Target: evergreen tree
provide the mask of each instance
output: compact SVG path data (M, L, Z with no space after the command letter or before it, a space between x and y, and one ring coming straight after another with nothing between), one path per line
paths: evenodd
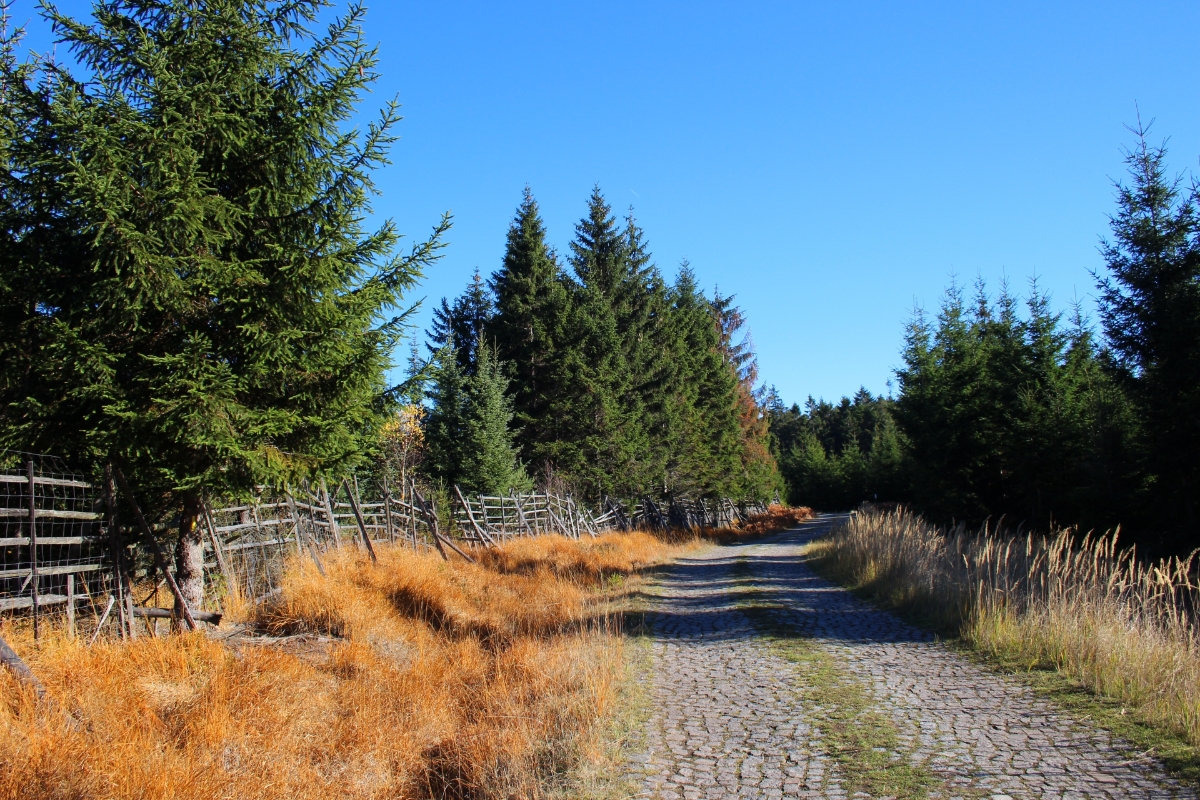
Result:
M694 274L685 260L671 293L668 340L662 361L673 370L663 377L665 435L662 439L665 474L664 487L686 494L728 496L730 476L739 473L741 436L738 413L738 385L736 377L728 367L721 346L720 331L712 304L697 287Z
M432 357L432 379L428 393L430 409L425 421L425 441L428 454L424 467L428 475L448 487L462 482L467 436L467 422L469 414L467 380L456 354L449 345L445 345Z
M987 405L984 353L966 309L961 289L952 283L940 310L936 330L918 309L908 329L903 354L904 366L896 372L901 392L896 404L896 415L909 442L911 458L911 479L915 500L922 509L939 519L985 518L990 514L979 495L977 476L985 460L981 453L992 432L979 424L980 413Z
M396 310L402 295L436 256L448 220L406 258L395 255L398 235L392 222L364 231L374 170L384 163L400 115L392 102L360 134L343 128L376 75L377 53L361 39L362 6L353 7L320 37L306 31L323 5L317 0L289 2L113 0L96 6L94 23L85 24L44 6L60 43L70 49L85 77L76 78L65 65L43 62L39 70L3 59L0 118L6 119L2 207L4 225L0 399L3 446L57 453L77 461L118 460L152 511L182 510L176 565L189 602L199 602L202 552L196 519L203 497L251 490L256 483L341 471L364 459L386 410L384 376L406 315Z
M904 480L903 439L893 418L891 399L873 396L864 387L851 398L843 398L837 405L809 398L803 412L797 404L786 410L773 390L768 392L766 406L772 434L772 447L787 483L790 502L826 509L852 508L864 501L894 501L908 497Z
M737 410L739 431L739 469L732 474L727 494L731 496L765 499L784 488L770 445L769 422L759 406L755 386L759 375L751 338L748 333L739 340L737 338L745 324L745 317L741 309L733 304L733 296L723 297L718 292L711 303L719 333L719 348L731 373L736 379L735 406Z
M509 383L491 345L483 344L478 350L477 370L466 383L467 412L465 416L461 481L463 490L495 495L505 493L512 489L527 491L532 485L518 457L514 441L512 399L506 394Z
M523 458L555 473L588 497L669 493L767 498L780 482L769 448L766 421L753 391L756 374L749 342L735 338L744 321L740 311L722 298L718 307L703 296L685 264L675 285L669 288L653 263L645 235L630 212L621 226L596 188L571 245L571 276L562 271L548 245L536 203L528 189L508 231L503 267L491 277L496 312L485 324L485 333L513 375L513 425ZM439 341L455 341L453 321L470 315L456 310L482 306L469 298L480 293L473 289L453 304L446 304L432 333ZM470 363L459 358L459 374L469 383Z
M576 238L571 243L571 264L577 277L561 362L563 381L549 411L557 419L561 436L548 451L555 465L589 495L634 494L647 488L645 470L649 441L643 422L642 407L629 367L627 342L622 334L618 308L625 289L626 243L598 187L589 199L588 214L576 227Z
M513 370L515 390L514 401L515 422L520 430L517 441L527 463L541 466L551 458L551 444L559 438L557 418L548 410L563 381L561 350L564 346L571 298L555 254L547 245L544 225L531 192L527 186L522 201L508 231L503 266L492 277L491 288L495 296L495 313L487 329L487 336L495 343L498 359L510 365Z
M473 374L476 368L477 350L495 313L492 298L477 268L466 290L451 304L444 298L434 312L431 327L426 333L431 342L428 346L431 354L438 352L444 347L449 347L456 355L460 369L467 375Z
M937 518L978 522L1003 515L1043 529L1058 522L1092 521L1110 524L1117 520L1099 513L1095 491L1088 488L1098 473L1120 472L1119 451L1097 458L1100 448L1122 438L1113 428L1110 388L1081 317L1074 328L1065 329L1034 281L1026 306L1026 318L1019 317L1017 300L1004 288L993 304L980 286L973 309L966 308L957 289L951 286L934 330L918 315L910 329L904 367L898 371L902 391L895 407L906 447L907 481L917 506Z
M465 375L456 355L447 345L435 355L435 376L430 393L431 409L426 422L425 438L428 455L426 467L431 476L449 486L458 485L467 493L502 494L510 489L527 490L531 484L518 458L514 442L512 400L506 395L508 382L492 347L484 343L477 348L476 371L471 375Z
M1137 146L1126 154L1131 185L1118 185L1118 211L1111 219L1112 240L1104 242L1102 250L1110 275L1099 279L1101 318L1113 358L1134 398L1139 413L1144 472L1149 485L1148 503L1159 523L1189 535L1187 547L1193 546L1200 522L1197 517L1197 498L1200 493L1200 355L1200 217L1196 208L1198 188L1182 189L1179 180L1168 180L1165 170L1165 147L1151 148L1146 141L1147 130L1139 125Z

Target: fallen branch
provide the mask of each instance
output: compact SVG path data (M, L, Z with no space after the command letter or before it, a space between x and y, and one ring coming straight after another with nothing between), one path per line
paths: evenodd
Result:
M175 615L174 611L170 609L151 607L140 607L136 606L132 609L135 617L152 618L161 618L174 619ZM192 615L195 620L219 625L223 615L219 613L204 611L193 611Z

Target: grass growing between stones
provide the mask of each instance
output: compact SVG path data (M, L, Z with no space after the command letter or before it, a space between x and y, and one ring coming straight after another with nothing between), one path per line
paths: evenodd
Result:
M738 606L777 655L795 665L804 683L803 696L813 704L810 720L822 736L817 743L833 761L844 789L852 796L859 791L874 797L892 797L898 800L914 800L925 797L937 781L925 765L913 763L911 747L905 745L895 722L890 716L873 708L874 701L869 687L839 664L838 660L784 619L787 609L770 601L769 591L756 586L748 562L743 558L738 561L734 570L741 586Z
M1190 608L1200 607L1192 560L1143 564L1109 538L1077 538L1067 531L1054 538L942 530L905 511L855 513L845 525L810 545L808 563L816 572L918 626L937 632L978 662L1016 678L1074 715L1113 732L1131 747L1130 758L1158 760L1173 776L1200 785L1200 637L1192 624Z

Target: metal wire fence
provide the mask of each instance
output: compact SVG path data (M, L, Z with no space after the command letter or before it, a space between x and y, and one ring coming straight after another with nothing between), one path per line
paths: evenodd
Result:
M0 450L0 611L28 609L36 627L44 613L64 614L68 625L74 630L78 605L97 607L97 598L108 594L112 581L109 542L103 524L103 503L87 476L72 471L57 457Z

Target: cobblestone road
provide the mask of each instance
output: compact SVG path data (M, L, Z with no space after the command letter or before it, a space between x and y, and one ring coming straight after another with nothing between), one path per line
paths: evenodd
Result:
M641 797L667 798L786 797L869 798L823 745L823 711L811 698L812 682L803 665L785 657L745 608L748 589L775 608L772 615L866 693L874 718L888 720L896 740L888 759L904 759L923 779L909 796L980 798L1195 798L1196 793L1166 777L1158 765L1132 757L1105 732L1073 720L1023 686L976 666L921 632L815 576L803 562L802 546L835 521L824 517L801 528L751 544L717 548L678 563L659 584L654 610L654 710L645 735L645 750L631 768L642 779Z

